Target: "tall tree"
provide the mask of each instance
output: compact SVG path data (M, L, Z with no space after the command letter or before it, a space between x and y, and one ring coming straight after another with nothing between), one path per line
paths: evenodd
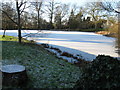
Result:
M47 3L49 4L45 5L47 6L47 10L46 11L49 17L49 21L50 19L49 23L50 21L50 27L51 29L54 28L53 24L53 20L55 11L56 5L59 3L57 3L53 0L49 0L51 1Z
M27 29L31 28L29 27L30 21L30 13L28 12L24 12L24 13L21 17L22 28Z
M76 29L78 25L78 20L76 19L76 15L77 15L79 11L79 7L77 6L75 5L77 4L73 4L71 7L69 18L68 23L69 29Z
M36 1L31 3L35 8L35 9L37 12L37 21L38 31L40 28L40 23L41 25L40 20L40 16L43 11L42 12L43 0L37 1L39 0L34 0Z
M86 4L87 9L87 13L91 16L95 24L95 29L97 29L97 21L103 16L105 15L101 15L102 13L101 14L102 10L99 6L98 3L99 2L90 2Z
M62 27L63 19L65 19L65 17L68 13L69 7L69 5L64 4L60 4L60 5L56 7L55 14L55 20L54 18L55 22L56 28L61 29Z
M76 16L76 20L78 24L77 28L81 29L82 28L84 27L83 23L83 19L85 12L83 7L80 7L80 9Z
M25 10L27 1L21 0L16 0L15 3L16 3L16 7L17 17L17 21L16 21L12 18L9 16L11 15L7 14L9 13L3 10L2 11L10 20L18 26L18 33L19 43L21 43L21 37L22 39L21 34L21 15L24 11Z
M69 29L76 29L77 25L76 16L74 10L72 9L70 14L69 21L68 20Z
M15 24L9 19L5 13L3 13L3 12L7 12L10 18L14 19L15 21L15 17L16 13L14 9L13 9L11 5L12 3L13 2L8 3L7 1L6 3L2 3L2 13L1 12L2 16L2 19L1 17L2 21L2 29L4 29L3 37L5 37L5 31L8 29L15 29L16 25L17 24Z
M22 39L21 34L21 14L25 11L23 10L27 7L26 6L27 1L21 0L19 3L19 0L16 0L16 4L17 14L18 19L17 23L18 27L18 31L19 43L21 43L21 37ZM23 5L23 9L22 7Z

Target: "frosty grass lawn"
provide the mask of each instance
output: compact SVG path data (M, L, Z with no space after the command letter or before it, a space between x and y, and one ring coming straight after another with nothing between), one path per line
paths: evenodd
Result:
M75 83L79 78L80 74L80 68L67 62L61 59L59 59L54 55L47 51L42 47L38 45L32 44L29 43L29 41L25 41L28 43L19 44L17 41L16 43L17 39L16 37L8 36L4 37L6 38L2 38L2 36L0 36L0 43L2 40L2 61L1 59L2 65L13 64L18 64L23 65L26 67L28 76L29 78L30 79L27 87L36 88L70 88L74 87Z

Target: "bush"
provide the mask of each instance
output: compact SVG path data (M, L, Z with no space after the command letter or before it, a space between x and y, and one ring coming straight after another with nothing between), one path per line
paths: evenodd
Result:
M65 52L64 51L61 55L61 56L72 57L73 57L73 55L69 53Z
M75 88L82 88L86 89L91 88L104 88L113 89L119 87L120 87L120 61L118 59L110 57L111 56L98 55L89 65L85 67L82 73L80 78L76 83Z
M118 33L118 31L119 27L118 29L119 25L117 22L116 24L114 24L108 28L108 32L109 31L112 33Z

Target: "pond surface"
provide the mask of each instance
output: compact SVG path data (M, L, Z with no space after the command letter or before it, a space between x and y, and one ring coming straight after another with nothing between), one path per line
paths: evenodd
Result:
M93 33L89 32L85 32L69 31L50 31L44 30L40 32L39 32L36 30L22 30L22 36L25 36L23 37L29 39L27 40L32 40L36 41L36 43L40 44L42 43L49 44L49 45L60 49L61 51L70 53L74 55L81 55L83 59L92 61L96 56L100 54L101 55L109 55L113 57L118 57L118 54L114 51L116 50L115 45L115 38L107 37ZM7 30L6 33L6 35L15 36L17 37L18 36L17 33L19 31L15 30ZM3 32L1 29L0 34L3 34Z

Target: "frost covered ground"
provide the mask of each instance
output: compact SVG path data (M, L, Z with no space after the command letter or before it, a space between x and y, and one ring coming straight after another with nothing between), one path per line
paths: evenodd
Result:
M6 36L6 37L1 39L2 36L0 34L0 43L2 40L2 60L0 60L0 63L2 63L2 67L0 69L6 65L10 65L12 64L16 65L20 65L24 66L27 72L27 75L29 79L28 84L22 87L17 87L14 85L10 86L8 85L6 86L2 85L2 90L10 88L14 90L15 89L25 90L28 88L64 88L72 88L75 86L77 79L78 81L81 74L81 69L73 64L69 63L62 59L59 59L54 55L45 50L44 48L39 45L37 45L33 43L30 44L28 41L25 41L29 43L26 43L20 44L16 42L17 40L17 38L10 36ZM14 71L16 70L15 68ZM13 68L12 69L13 71Z
M43 43L48 44L53 47L58 48L63 52L67 52L73 54L75 56L79 55L83 57L82 58L89 61L93 60L96 56L100 54L109 55L113 57L118 57L118 55L119 54L115 53L116 48L115 47L115 38L107 37L93 33L89 32L84 32L68 31L70 32L66 31L47 31L43 30L43 31L38 33L38 31L36 30L23 30L22 32L22 36L23 36L29 40L33 40L37 42L39 44ZM17 30L7 30L6 33L6 35L15 36L17 36ZM64 57L62 58L67 59L72 60L72 59ZM3 32L1 29L0 34L4 33ZM27 34L29 35L26 35Z

